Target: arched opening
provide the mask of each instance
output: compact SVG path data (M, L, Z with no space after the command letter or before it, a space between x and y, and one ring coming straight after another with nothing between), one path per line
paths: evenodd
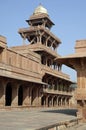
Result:
M5 96L5 106L11 106L12 98L12 90L11 83L8 83L6 87Z
M18 105L22 105L23 103L23 87L21 85L18 90Z

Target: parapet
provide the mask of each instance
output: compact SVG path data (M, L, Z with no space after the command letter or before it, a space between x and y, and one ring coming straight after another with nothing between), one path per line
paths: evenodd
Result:
M5 37L1 35L0 36L0 48L4 49L5 48L7 47L6 37Z
M75 50L76 54L77 52L81 53L82 52L86 52L86 40L78 40L76 41Z

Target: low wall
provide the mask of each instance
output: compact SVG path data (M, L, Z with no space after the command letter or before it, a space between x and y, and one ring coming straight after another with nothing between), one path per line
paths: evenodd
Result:
M62 122L55 124L47 126L42 128L36 129L37 130L66 130L68 128L76 125L79 124L80 120L81 122L81 118L77 118L69 121Z

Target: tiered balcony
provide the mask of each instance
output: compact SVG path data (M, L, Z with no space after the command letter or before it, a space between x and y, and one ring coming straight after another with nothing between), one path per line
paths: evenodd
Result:
M57 54L58 53L53 50L51 50L51 48L47 46L40 44L42 43L38 43L36 44L32 44L28 45L28 48L33 51L44 51L49 54L56 58L57 56L57 58L60 57L60 56L61 55Z
M66 80L71 82L69 75L63 73L63 72L56 70L52 69L52 68L45 65L42 65L42 71L44 75L46 73L56 77L59 78Z
M67 96L65 95L70 96L74 95L73 94L73 93L69 91L70 92L64 91L55 90L47 88L43 88L43 92L46 93L54 94L61 95Z
M0 62L0 76L8 77L11 78L9 77L16 79L28 81L32 82L30 81L34 82L41 83L41 75L39 73L33 72L27 69L25 69L18 67L14 66L4 63Z

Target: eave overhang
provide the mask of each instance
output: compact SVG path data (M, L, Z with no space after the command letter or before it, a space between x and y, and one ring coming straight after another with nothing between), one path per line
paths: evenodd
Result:
M61 40L57 37L51 32L47 29L41 26L42 27L38 26L36 27L32 27L19 29L18 33L22 36L23 39L24 37L24 36L28 34L28 36L32 35L33 34L38 32L36 31L40 31L43 32L48 36L49 36L58 43L61 43Z
M56 60L60 63L68 66L72 68L73 69L75 69L74 65L72 61L75 61L79 59L86 58L86 52L80 52L82 53L77 53L66 56L55 59Z

